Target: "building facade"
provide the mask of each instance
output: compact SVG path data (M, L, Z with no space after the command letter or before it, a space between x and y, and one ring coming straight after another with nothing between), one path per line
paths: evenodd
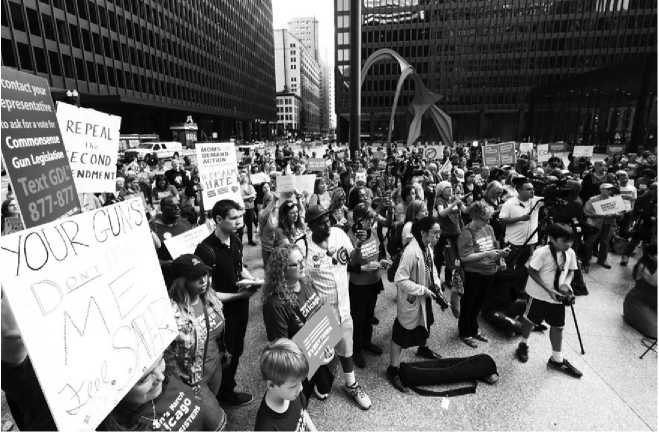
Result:
M287 136L292 135L300 130L300 114L302 110L302 102L300 97L298 94L291 92L281 92L277 94L277 111L276 134L279 136Z
M91 0L7 0L2 2L2 64L44 77L50 82L55 99L62 98L67 89L78 89L81 105L122 116L122 133L158 133L162 139L169 137L169 125L182 122L191 114L200 127L200 139L210 138L215 131L219 138L239 137L252 138L268 131L267 122L275 120L275 90L271 0L256 0L217 2L209 0L117 0L113 1Z
M299 122L296 134L320 134L320 68L311 51L297 38L285 29L274 29L274 36L275 74L276 90L278 95L292 93L299 97L301 102L299 109ZM283 128L278 118L277 123L277 129Z
M428 88L444 97L438 104L453 118L455 140L489 137L538 141L560 139L597 145L607 144L619 133L627 143L631 140L636 127L645 138L652 135L652 125L639 125L635 122L646 117L656 104L656 57L657 1L653 0L517 0L497 1L365 0L362 9L362 62L377 49L386 48L395 50L414 66ZM400 72L397 64L392 61L378 63L368 72L362 90L362 134L377 138L385 137L396 84ZM350 0L335 0L335 75L336 109L340 140L347 142L349 111ZM413 95L412 83L406 81L397 112L394 138L405 139L412 116L406 109ZM570 87L568 83L578 83L581 76L598 71L615 70L620 75L601 73L598 77L600 85L590 91ZM423 122L422 139L438 139L431 122ZM547 127L546 110L559 111L564 117L552 117L552 127ZM565 96L579 94L564 104ZM560 93L552 94L551 88L563 88Z
M314 59L318 62L320 61L319 46L319 21L314 17L301 17L292 19L288 23L288 32L300 40L311 53Z

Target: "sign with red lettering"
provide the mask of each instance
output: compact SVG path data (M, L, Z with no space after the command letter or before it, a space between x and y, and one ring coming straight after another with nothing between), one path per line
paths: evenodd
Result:
M68 156L77 191L83 193L116 192L116 179L117 163L121 117L108 114L87 108L81 108L66 103L58 102L57 107L57 117L62 137Z
M71 170L55 115L49 86L45 79L3 66L1 70L2 97L0 101L1 113L1 153L22 215L24 227L29 228L80 212L80 205Z
M48 405L59 430L66 431L93 431L141 377L146 369L156 361L178 333L171 306L154 247L149 226L141 200L135 198L105 207L4 236L0 240L1 279L4 293L12 309Z

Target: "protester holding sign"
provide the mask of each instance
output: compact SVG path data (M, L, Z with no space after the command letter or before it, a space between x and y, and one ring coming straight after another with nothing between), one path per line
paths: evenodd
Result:
M313 288L311 282L305 274L305 259L299 247L293 244L289 244L277 248L272 252L266 265L266 278L263 289L263 316L267 338L270 342L280 338L293 338L300 330L311 316L319 310L323 303ZM304 380L303 384L305 397L309 398L312 393L321 400L325 400L329 395L334 377L327 366L321 366L315 373L310 381ZM333 348L327 348L327 362L333 358Z
M611 231L616 223L616 217L624 215L624 210L620 209L617 213L606 215L598 214L593 205L596 202L609 199L613 195L614 189L614 185L610 183L603 183L599 185L600 190L600 194L589 199L584 206L584 213L587 217L587 223L592 229L586 235L584 241L584 255L583 259L584 267L584 272L588 272L591 258L593 254L595 243L598 242L597 264L607 269L611 268L607 261L610 244Z

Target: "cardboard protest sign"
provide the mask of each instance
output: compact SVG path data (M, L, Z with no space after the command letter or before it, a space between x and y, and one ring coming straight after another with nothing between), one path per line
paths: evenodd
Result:
M55 115L49 87L45 79L2 66L2 96L0 103L2 117L1 128L1 152L21 213L25 227L29 228L80 212L80 205L71 170Z
M201 241L210 235L211 231L208 225L204 224L173 237L164 240L165 245L173 260L184 254L193 254L196 248Z
M519 144L519 149L520 153L528 153L532 152L534 147L534 143L524 142L520 143Z
M149 224L139 199L133 199L4 236L1 240L0 257L4 265L0 270L3 289L15 316L37 377L58 429L64 431L92 431L160 356L178 332L149 229Z
M270 178L266 173L262 172L257 172L259 173L254 173L250 174L250 178L252 185L256 185L268 182L270 181Z
M499 156L499 152L498 145L483 145L482 148L482 158L484 165L496 167L500 165Z
M511 165L515 164L516 160L515 147L515 142L507 142L499 144L499 156L501 165Z
M60 102L57 105L57 117L62 137L67 153L77 191L81 193L114 192L116 185L115 179L117 167L117 163L121 117L108 114L88 108L82 108Z
M580 157L584 157L588 158L592 157L594 148L594 146L574 146L573 150L572 155L575 158Z
M595 211L598 215L610 215L614 214L628 210L623 199L620 195L617 195L604 200L594 201L592 204Z
M611 155L620 154L625 153L625 145L621 144L617 144L613 145L607 145L607 153Z
M229 142L227 143L196 143L195 147L197 158L200 179L202 187L202 197L204 208L210 210L216 202L225 199L230 199L242 205L243 202L239 186L237 165L235 147L234 143Z
M301 193L306 191L309 195L313 195L316 177L315 175L277 175L276 180L276 190L281 193L292 192L296 190Z
M322 172L326 169L326 164L325 159L321 158L312 158L308 160L307 167L309 171L314 172Z
M294 335L292 339L302 351L307 358L309 365L308 380L312 377L320 366L325 357L324 352L327 347L332 348L341 340L341 333L340 326L334 312L329 305L325 304L320 309L309 318L303 327Z

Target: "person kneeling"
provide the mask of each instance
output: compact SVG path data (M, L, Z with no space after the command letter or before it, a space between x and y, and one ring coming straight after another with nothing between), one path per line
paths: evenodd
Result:
M526 284L526 292L529 296L522 334L522 339L516 351L516 357L521 362L526 362L528 358L528 338L534 325L540 324L544 319L550 326L549 336L552 348L552 355L548 361L547 366L579 379L583 374L564 358L561 351L563 331L565 320L565 307L574 303L574 295L570 284L573 277L574 271L578 269L576 255L572 248L574 233L570 227L563 224L554 223L548 228L549 244L535 250L528 264L529 279Z

